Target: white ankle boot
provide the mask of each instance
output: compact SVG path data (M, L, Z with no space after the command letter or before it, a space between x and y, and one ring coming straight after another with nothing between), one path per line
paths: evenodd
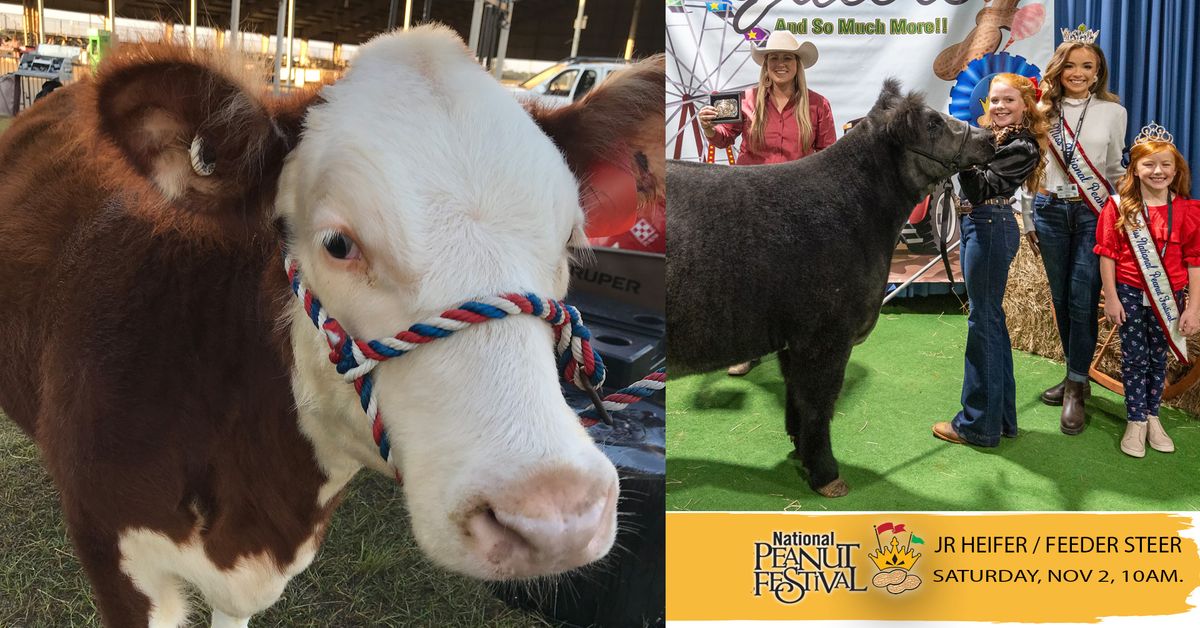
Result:
M1147 416L1147 440L1151 448L1160 452L1169 453L1175 451L1175 446L1172 440L1167 434L1158 416Z
M1124 453L1137 458L1141 458L1145 456L1145 445L1147 441L1147 421L1128 421L1125 433L1120 443L1120 448Z

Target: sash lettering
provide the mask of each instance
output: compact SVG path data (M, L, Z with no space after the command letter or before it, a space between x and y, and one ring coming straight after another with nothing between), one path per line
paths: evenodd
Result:
M1050 152L1062 170L1079 189L1081 197L1094 213L1099 214L1113 188L1109 182L1096 169L1076 136L1064 118L1061 124L1052 125L1049 134L1053 148ZM1068 165L1065 161L1066 141L1068 137L1075 143L1072 163Z
M1139 224L1126 227L1127 236L1146 285L1146 292L1156 318L1167 339L1170 348L1180 362L1188 363L1186 339L1179 330L1180 311L1170 284L1169 278L1159 253L1159 249L1148 226L1139 220ZM1119 197L1113 195L1114 201L1119 205Z

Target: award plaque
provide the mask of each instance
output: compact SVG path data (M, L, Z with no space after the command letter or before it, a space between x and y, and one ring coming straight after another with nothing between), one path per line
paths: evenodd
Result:
M715 93L710 96L710 105L717 109L718 114L717 118L713 120L714 124L741 122L742 118L741 104L742 92L729 92L727 93Z

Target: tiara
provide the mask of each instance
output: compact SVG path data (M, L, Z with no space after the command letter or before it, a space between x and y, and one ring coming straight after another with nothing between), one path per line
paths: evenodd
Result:
M1133 141L1133 145L1149 142L1160 142L1173 144L1173 136L1163 127L1152 121L1149 125L1143 127Z
M1060 29L1063 39L1063 43L1077 43L1093 44L1099 35L1099 31L1088 29L1085 24L1081 24L1074 30L1064 28Z

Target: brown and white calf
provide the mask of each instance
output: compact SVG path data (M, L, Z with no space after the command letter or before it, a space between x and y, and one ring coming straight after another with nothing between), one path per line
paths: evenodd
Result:
M285 246L331 315L359 339L385 338L472 297L518 291L562 299L567 288L569 248L583 237L578 178L600 160L623 165L649 189L661 181L661 165L645 159L661 153L662 64L642 64L569 109L529 114L479 68L450 30L431 27L379 38L362 48L348 77L319 93L274 100L229 64L170 48L131 48L106 61L95 78L59 91L21 115L0 142L0 304L0 407L36 441L59 491L68 528L108 626L177 626L187 619L184 582L198 590L213 608L213 625L240 626L277 600L288 581L311 562L344 486L361 467L403 477L415 538L434 562L484 580L559 573L605 556L613 543L618 485L615 469L590 441L559 392L549 325L529 315L474 326L377 367L374 378L396 468L380 459L358 397L328 361L329 348L291 292L280 258Z

